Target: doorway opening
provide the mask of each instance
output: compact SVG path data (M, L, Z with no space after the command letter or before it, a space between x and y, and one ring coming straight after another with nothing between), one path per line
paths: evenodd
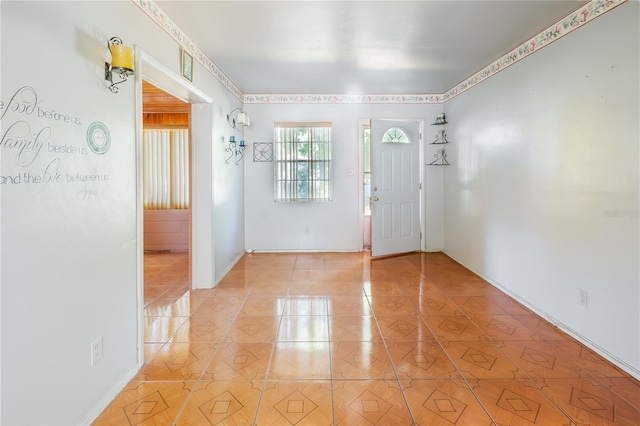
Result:
M164 328L157 317L177 303L191 288L190 262L191 196L190 186L191 166L190 144L191 108L189 103L175 97L147 81L142 81L142 181L144 244L144 303L146 331L145 345L150 338L148 331L152 326L157 331Z
M370 158L371 139L371 127L370 120L359 120L359 130L360 148L362 153L361 158L362 182L362 191L360 212L362 223L362 237L363 235L362 248L363 251L370 251L371 247L371 166Z
M138 368L144 364L145 356L145 333L146 329L144 284L145 270L144 254L145 250L145 232L144 216L143 141L144 127L143 108L144 102L143 85L149 91L158 89L157 97L174 97L188 113L187 124L189 122L187 142L190 169L188 173L189 196L188 235L187 253L188 263L182 266L182 271L189 281L188 288L205 288L212 285L215 268L212 253L213 235L210 231L211 213L207 208L212 203L212 190L205 183L209 180L198 178L211 172L210 156L202 155L202 150L206 154L212 145L213 116L212 99L208 96L141 49L136 47L135 57L137 70L135 95L136 101L136 168L137 208L136 229L137 251L136 267L137 271L137 313Z

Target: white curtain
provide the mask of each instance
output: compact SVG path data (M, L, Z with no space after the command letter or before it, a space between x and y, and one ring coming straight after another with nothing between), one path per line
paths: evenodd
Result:
M145 209L185 209L189 207L189 141L187 129L170 130L164 129L144 129L143 134L143 193Z

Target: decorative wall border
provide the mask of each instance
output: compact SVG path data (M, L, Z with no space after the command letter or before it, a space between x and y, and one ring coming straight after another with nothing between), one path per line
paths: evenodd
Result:
M193 54L193 57L200 63L218 80L237 98L242 102L244 94L238 88L191 40L170 17L155 4L153 0L130 0L135 4L147 15L154 21L169 35L175 40L185 49Z
M309 94L243 94L233 83L184 33L152 0L131 0L184 48L192 52L195 59L199 62L235 96L246 104L436 104L443 103L462 93L501 71L563 37L578 28L629 0L592 0L556 23L450 89L443 94L433 94L383 95L379 94L349 95Z
M283 95L281 94L266 94L258 95L250 94L244 96L244 103L251 104L437 104L442 102L442 95L438 94L418 94L396 95L334 95L312 94Z

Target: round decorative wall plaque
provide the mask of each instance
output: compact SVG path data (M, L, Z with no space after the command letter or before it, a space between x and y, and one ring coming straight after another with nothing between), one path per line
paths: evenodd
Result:
M87 131L87 142L90 148L94 153L102 155L108 151L110 146L111 140L110 134L108 129L103 123L99 122L93 122L89 127Z

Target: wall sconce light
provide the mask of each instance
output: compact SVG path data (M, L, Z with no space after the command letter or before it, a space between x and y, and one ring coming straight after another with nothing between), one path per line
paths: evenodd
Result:
M240 140L238 145L236 142L235 136L230 136L228 144L225 148L225 152L229 152L229 157L225 161L226 164L229 164L230 160L234 157L239 157L235 163L237 166L243 158L244 152L246 148L245 140Z
M238 126L250 126L250 118L248 114L240 107L238 107L231 111L227 116L227 121L232 128L238 130ZM239 111L235 115L235 117L233 113Z
M134 75L134 49L122 44L122 40L118 37L112 37L108 43L108 47L111 53L111 63L105 61L105 80L112 84L108 87L112 93L116 93L120 90L116 85L127 81L129 75ZM119 74L120 81L113 83L113 74Z

